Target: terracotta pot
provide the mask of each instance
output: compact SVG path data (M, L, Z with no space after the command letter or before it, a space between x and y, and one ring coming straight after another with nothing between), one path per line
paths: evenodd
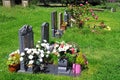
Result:
M20 68L20 64L12 64L14 65L9 65L8 68L10 72L17 72Z
M60 29L62 30L66 30L66 26L61 26Z

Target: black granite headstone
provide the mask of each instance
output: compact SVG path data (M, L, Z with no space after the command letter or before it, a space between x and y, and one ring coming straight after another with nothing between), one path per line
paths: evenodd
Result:
M42 24L42 31L41 29L42 39L41 37L42 41L44 40L48 40L46 41L49 42L49 23L45 22Z

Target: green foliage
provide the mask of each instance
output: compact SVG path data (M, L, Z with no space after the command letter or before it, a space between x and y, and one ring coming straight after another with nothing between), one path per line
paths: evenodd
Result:
M103 30L99 33L92 33L85 28L84 33L82 30L75 27L69 28L67 30L62 37L63 38L58 39L54 38L50 38L51 41L58 40L58 41L63 40L64 40L67 42L72 41L77 43L85 54L89 62L88 67L89 69L82 72L82 74L78 77L61 76L57 75L45 74L37 74L17 73L12 73L8 72L8 69L6 63L7 57L9 53L19 48L18 30L25 24L28 24L33 26L34 35L34 39L35 43L39 40L41 36L40 33L40 27L43 22L49 22L51 25L50 16L51 11L57 10L59 12L63 12L64 10L64 8L51 8L35 7L34 9L32 8L23 8L19 6L15 6L17 7L9 8L0 7L0 14L4 14L6 16L15 18L15 20L8 20L0 22L0 80L65 80L63 79L72 80L119 80L120 68L120 63L119 58L120 60L120 53L119 55L120 49L120 28L119 30L120 22L119 18L120 14L120 10L119 6L117 12L113 13L112 13L108 10L103 11L105 12L98 12L96 13L100 16L98 21L96 22L101 22L102 20L108 25L111 27L111 31L103 31ZM94 24L94 20L90 20L90 24ZM1 15L0 18L1 20Z
M54 64L57 65L58 63L58 56L54 54L50 54L48 60L49 58L49 62Z

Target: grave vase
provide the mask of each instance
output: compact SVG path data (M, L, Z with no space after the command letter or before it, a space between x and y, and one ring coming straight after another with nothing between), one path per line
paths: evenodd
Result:
M9 71L12 72L17 72L20 68L20 64L12 64L14 65L9 65L8 68Z
M61 25L60 29L62 30L66 30L67 29L66 25Z
M79 64L73 64L72 69L73 74L76 76L80 75L81 71L81 65Z

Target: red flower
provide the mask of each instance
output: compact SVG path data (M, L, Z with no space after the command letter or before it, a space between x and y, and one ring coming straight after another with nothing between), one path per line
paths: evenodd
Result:
M91 14L93 11L91 8L90 10Z
M98 16L95 16L95 19L98 20Z
M63 48L64 46L64 44L61 44L60 47Z
M83 4L80 4L80 6L83 6Z
M95 16L94 12L93 14L92 12L92 16Z
M72 53L73 55L75 53L75 49L73 48L70 49L70 50Z

